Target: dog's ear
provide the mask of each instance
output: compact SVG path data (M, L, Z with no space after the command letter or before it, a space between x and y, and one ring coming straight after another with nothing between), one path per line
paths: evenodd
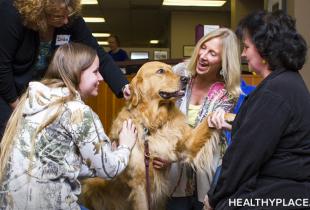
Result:
M129 100L130 101L132 106L137 106L137 105L141 99L141 92L140 88L142 81L143 80L139 77L137 76L135 77L134 77L130 83L129 88L130 88L131 96Z

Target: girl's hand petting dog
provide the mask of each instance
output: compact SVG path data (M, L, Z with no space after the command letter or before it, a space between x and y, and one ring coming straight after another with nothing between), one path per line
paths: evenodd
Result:
M137 130L134 124L131 119L129 119L123 122L123 126L121 131L119 135L119 144L122 145L129 147L129 149L132 149L135 144L137 137Z

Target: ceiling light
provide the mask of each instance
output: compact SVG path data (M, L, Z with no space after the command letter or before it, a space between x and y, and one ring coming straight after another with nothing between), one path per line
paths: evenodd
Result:
M82 0L81 3L83 5L93 5L98 4L97 0Z
M95 37L110 37L111 34L109 33L93 33L91 34Z
M150 40L150 44L158 44L159 42L159 40Z
M96 23L101 22L105 22L105 19L101 17L100 18L98 17L84 17L82 18L86 21L84 22Z
M199 6L204 7L202 6L209 7L219 7L223 6L226 2L227 1L207 0L164 0L163 3L163 5L170 6Z
M98 41L98 44L101 45L108 45L108 42L106 41Z

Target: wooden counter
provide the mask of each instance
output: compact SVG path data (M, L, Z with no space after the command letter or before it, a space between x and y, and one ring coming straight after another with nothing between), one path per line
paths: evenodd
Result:
M257 86L262 80L262 77L260 76L255 75L251 74L242 74L242 79L249 85Z

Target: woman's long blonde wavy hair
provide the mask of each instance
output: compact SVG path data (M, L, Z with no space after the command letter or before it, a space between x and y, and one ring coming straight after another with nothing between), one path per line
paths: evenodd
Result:
M72 13L78 14L80 12L81 8L80 0L14 0L14 5L20 14L23 20L23 24L27 27L32 29L36 31L46 31L48 27L47 20L47 15L46 11L55 11L59 10L61 5L65 5L70 11Z
M49 117L40 125L35 134L39 133L43 129L57 118L62 112L63 105L67 102L72 100L77 97L78 86L80 81L81 72L91 66L97 55L95 50L85 45L77 43L70 43L62 46L57 49L49 66L46 74L40 82L51 88L64 87L68 88L69 92L68 96L61 98L49 106L48 108L53 108L53 110L58 110L53 115ZM0 182L5 172L6 168L11 152L16 140L15 136L19 133L20 128L22 126L23 111L26 100L28 97L28 89L25 94L22 95L19 104L15 109L8 122L0 145ZM32 150L30 156L32 158L34 150L33 151L35 137L32 137Z
M229 94L234 98L238 98L241 92L240 85L241 71L240 60L240 56L239 43L237 38L234 32L227 28L220 28L213 31L202 37L196 45L192 55L189 61L188 68L189 74L193 77L196 73L196 69L199 51L202 45L206 42L214 38L218 37L222 39L222 56L221 54L222 61L223 79L224 77L225 86Z

